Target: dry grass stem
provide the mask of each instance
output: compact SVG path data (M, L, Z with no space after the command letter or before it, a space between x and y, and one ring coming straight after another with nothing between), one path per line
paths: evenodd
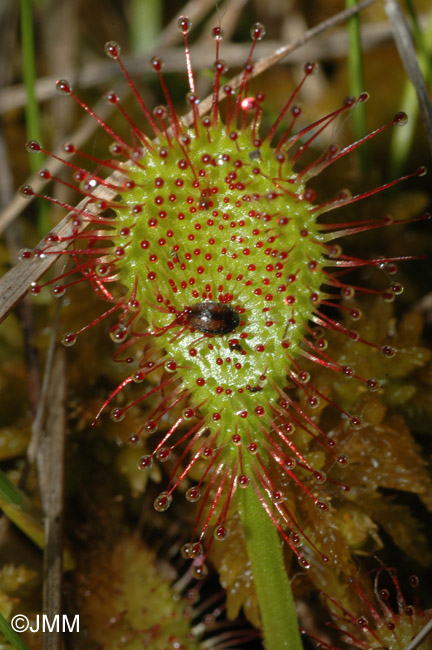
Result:
M62 612L61 596L62 592L62 539L63 517L64 477L64 458L66 409L65 405L66 395L66 375L64 351L58 348L55 356L53 366L49 391L49 407L45 437L38 453L40 483L45 516L45 541L43 571L43 610L50 621L55 620L55 616ZM42 637L42 650L60 650L61 644L61 631L44 631Z

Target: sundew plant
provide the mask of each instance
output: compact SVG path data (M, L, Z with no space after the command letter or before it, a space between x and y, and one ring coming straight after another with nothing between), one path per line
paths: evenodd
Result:
M3 280L5 305L30 292L13 323L22 324L31 378L27 418L5 404L3 508L7 519L44 550L42 600L35 596L37 573L24 556L4 566L4 619L20 612L80 612L88 639L98 647L298 649L309 643L322 648L428 648L431 641L412 641L429 624L427 531L431 481L427 468L427 436L430 420L430 352L422 340L421 291L426 286L425 244L429 239L424 145L412 135L403 141L398 134L408 127L401 70L394 102L369 115L365 109L378 100L363 84L357 6L303 35L299 42L260 59L260 50L286 13L252 6L249 26L237 3L228 2L204 25L205 3L191 3L184 13L166 9L170 23L160 35L154 26L147 87L136 81L120 44L108 36L105 47L110 73L122 78L121 90L105 90L103 104L95 107L76 79L60 76L56 82L58 112L77 109L97 128L90 148L71 137L56 151L50 138L28 130L26 149L38 163L35 178L20 186L20 197L34 202L43 239L35 246L21 246L18 264ZM315 42L331 25L327 45L345 37L349 19L348 66L324 58L323 66L300 55L302 41ZM372 30L381 19L398 46L408 22L387 3L389 22L380 3L365 2L365 24ZM420 29L421 7L408 4L419 57L427 78L429 53ZM231 76L228 46L237 22L250 36ZM130 3L131 23L161 25L157 7ZM11 327L5 330L4 375L18 387L24 362L13 373L7 345L20 349ZM314 10L293 13L314 23L327 10L318 3ZM176 70L181 51L184 71L176 83L169 77L170 60ZM196 61L210 53L209 74L199 75ZM276 68L277 61L295 52L292 69ZM44 226L60 210L68 213L58 225ZM30 36L23 2L23 48ZM13 647L20 647L5 621L2 628ZM39 358L46 358L44 379L39 381ZM86 640L75 634L71 643L84 648ZM40 638L25 636L29 646L39 647ZM415 151L387 162L394 151ZM63 573L66 602L59 598ZM393 45L392 66L399 60Z

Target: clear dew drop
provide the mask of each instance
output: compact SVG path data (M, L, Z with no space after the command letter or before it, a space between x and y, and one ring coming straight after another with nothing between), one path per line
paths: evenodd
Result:
M196 93L192 92L188 92L186 95L186 101L192 106L197 106L200 102L200 100Z
M394 283L391 287L391 291L396 295L398 296L402 294L404 290L404 286L402 284L398 283Z
M39 142L35 140L30 140L26 142L25 146L26 150L30 153L37 153L41 151L41 146Z
M313 473L313 477L314 481L318 484L322 484L326 483L327 479L326 473L320 470L321 471L314 471Z
M241 102L241 108L246 112L250 112L250 113L256 110L257 106L257 102L255 98L253 97L245 97Z
M410 586L414 589L416 589L418 588L420 584L420 580L418 576L414 574L409 577L409 582Z
M330 249L328 254L331 260L332 259L336 259L340 257L342 253L342 249L340 245L336 244L335 244L330 247Z
M357 619L356 624L362 629L368 630L368 620L364 617L362 616Z
M381 346L381 351L385 357L389 358L393 358L396 354L396 350L393 347L385 345L387 346Z
M216 27L212 29L212 37L215 41L219 41L223 40L224 35L224 31L223 30L221 27Z
M120 146L118 142L115 141L111 143L108 148L111 154L115 156L117 156L121 154L123 150L121 146Z
M355 289L351 286L345 286L341 292L341 297L345 299L353 299L355 296Z
M19 260L30 259L33 257L33 251L30 249L24 248L26 249L21 249L18 256Z
M156 457L159 462L164 462L168 461L171 455L171 451L169 448L165 447L161 447L156 453Z
M250 32L250 35L253 40L261 41L264 37L266 33L266 32L265 28L263 24L259 22L257 22L252 25Z
M214 69L220 74L225 74L229 72L229 67L227 63L224 59L217 59L214 64Z
M182 415L183 419L185 420L189 420L193 418L195 414L194 410L191 408L187 408L183 410Z
M105 277L109 275L111 269L110 265L106 264L100 264L95 267L95 272L98 277Z
M208 569L206 565L204 563L200 562L200 563L193 566L192 570L192 574L196 579L201 580L205 578L208 574Z
M293 458L288 458L284 463L284 467L285 471L291 471L295 468L296 464L296 460Z
M23 198L29 199L33 197L35 193L33 189L30 185L26 184L19 187L18 192Z
M312 395L307 399L307 403L310 408L313 409L317 408L320 406L320 402L319 398L314 395Z
M328 342L326 338L322 337L320 337L316 342L316 347L321 351L323 351L327 349L328 347Z
M296 547L298 547L302 546L303 542L303 540L301 536L297 533L294 531L293 531L290 536L290 540L292 545Z
M66 292L65 286L57 284L51 289L51 294L56 298L60 298L64 296Z
M374 392L378 391L380 388L380 384L376 379L372 378L371 378L366 381L366 384L369 391Z
M177 20L177 26L180 32L184 34L188 34L192 27L192 22L187 16L181 15Z
M132 379L134 383L141 383L145 380L146 376L146 373L142 370L138 370L133 374Z
M209 460L212 458L213 454L213 448L209 447L206 447L202 449L201 453L201 457L205 460Z
M72 333L67 333L62 337L61 342L65 347L69 347L73 346L76 342L77 338L76 334Z
M153 420L149 420L144 427L144 430L145 434L149 435L156 432L158 428L157 422Z
M165 120L168 116L168 110L166 106L162 105L159 105L155 106L152 112L155 117L161 120Z
M381 589L379 592L379 597L383 600L387 601L388 600L390 596L390 591L389 593L388 589Z
M120 323L113 325L110 329L109 335L112 341L116 343L120 343L124 341L127 336L128 332L128 328L124 325Z
M153 504L156 511L161 512L166 511L172 503L172 495L167 492L161 492L155 500Z
M316 509L321 512L327 512L329 509L329 504L325 499L321 498L316 500L314 504Z
M305 569L309 569L311 565L310 564L307 559L303 556L299 556L298 559L298 561L301 567Z
M119 422L123 420L124 418L124 411L119 408L115 408L110 411L110 419L114 422Z
M174 359L168 359L164 364L164 368L166 372L173 373L176 371L177 367L177 365Z
M258 453L259 449L258 444L255 442L253 442L248 445L247 444L247 449L250 454L254 455Z
M89 175L87 175L85 179L82 180L79 184L79 188L85 193L90 193L94 191L97 187L98 183L97 179Z
M351 309L350 312L350 316L352 320L357 321L361 319L362 317L362 311L359 309Z
M183 544L181 548L181 554L184 559L190 559L190 551L191 543L188 542L188 543Z
M162 70L163 64L163 60L159 57L156 56L151 58L150 62L150 66L154 71L159 72Z
M225 526L221 525L218 525L214 530L213 536L216 541L223 541L227 538L228 534L228 531Z
M194 487L189 488L186 492L185 496L186 500L192 503L197 502L201 497L201 493L198 487L194 486Z
M282 503L285 499L286 498L283 492L276 490L270 494L270 497L273 503L277 504Z
M136 313L137 312L140 310L141 306L139 302L139 301L134 298L131 298L128 302L127 304L129 311Z
M354 416L350 418L350 426L352 429L359 430L362 426L362 422L361 418Z
M406 113L402 112L398 112L394 117L393 120L394 124L398 126L404 126L406 125L408 121L408 117Z
M109 41L104 45L105 54L109 57L113 59L118 59L121 53L121 48L119 44L117 42L113 41Z
M56 89L58 93L65 95L70 95L72 91L72 88L70 84L67 80L63 79L56 81Z
M181 552L182 556L186 559L193 559L201 556L203 552L203 548L201 542L189 542L182 545Z
M237 486L242 489L244 489L248 487L250 483L250 478L247 476L243 474L244 475L239 475L237 478Z
M140 470L144 470L149 469L153 466L153 457L150 455L145 455L140 458L138 462L138 467Z

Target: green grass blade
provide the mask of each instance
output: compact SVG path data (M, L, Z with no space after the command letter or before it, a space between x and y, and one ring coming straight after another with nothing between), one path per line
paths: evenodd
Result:
M159 0L131 0L129 7L130 25L130 37L133 53L137 55L148 53L156 42L162 30L162 15L163 3Z
M4 617L0 612L0 632L13 647L17 650L30 650L26 643L22 640L20 636L13 630L10 624Z
M349 40L348 63L349 82L350 94L357 98L365 89L364 84L362 53L360 29L360 22L359 13L348 19L348 36ZM365 136L367 132L366 115L366 108L364 103L360 103L356 107L353 113L354 132L357 140ZM370 168L370 156L368 144L366 143L357 149L357 153L363 172ZM358 4L357 0L345 0L346 9L350 9L354 7Z
M25 117L26 119L26 134L28 140L33 139L41 142L40 114L36 94L36 77L35 54L33 24L32 0L21 0L21 40L22 58L23 78L26 91ZM38 219L38 232L42 236L50 230L51 225L48 218L48 205L42 201L37 201ZM29 154L29 165L32 173L37 172L40 167L43 160L42 154L32 154Z
M20 506L23 501L23 495L19 489L12 483L4 473L0 469L0 499L2 499L6 502L11 505Z

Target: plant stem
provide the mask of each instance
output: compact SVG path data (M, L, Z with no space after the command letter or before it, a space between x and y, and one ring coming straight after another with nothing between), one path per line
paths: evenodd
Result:
M40 116L35 87L36 83L35 53L34 42L33 23L32 0L21 0L21 42L22 56L23 78L27 96L25 108L26 126L27 139L41 140ZM38 202L38 233L43 236L50 229L50 225L48 217L47 206L45 203ZM41 164L41 154L35 154L31 153L29 156L29 165L32 173L37 172Z
M286 572L280 539L276 528L262 506L258 497L251 485L241 493L241 516L246 538L247 549L251 564L255 586L261 614L266 650L303 650L299 632L296 612L289 578Z
M349 18L348 23L349 48L348 55L348 66L350 94L357 98L365 89L364 84L361 41L360 30L360 19L358 13ZM366 118L366 108L364 102L357 105L353 114L353 119L355 136L357 140L365 136L367 131ZM367 144L363 144L357 151L362 170L365 171L370 168L370 156ZM345 5L347 9L353 8L358 4L357 0L345 0Z

